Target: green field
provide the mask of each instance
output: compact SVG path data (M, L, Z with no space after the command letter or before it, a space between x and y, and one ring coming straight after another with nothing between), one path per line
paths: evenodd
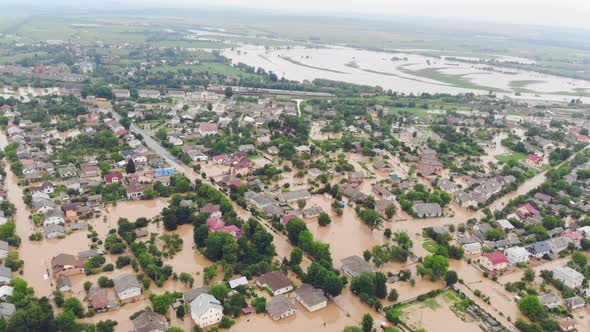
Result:
M429 115L425 109L420 108L416 107L412 108L397 108L391 107L390 109L389 107L389 112L393 114L402 112L406 112L414 115L422 119L427 119Z
M506 163L507 163L512 160L513 161L518 162L522 161L527 157L526 154L516 152L511 154L505 155L499 155L494 157L499 161Z

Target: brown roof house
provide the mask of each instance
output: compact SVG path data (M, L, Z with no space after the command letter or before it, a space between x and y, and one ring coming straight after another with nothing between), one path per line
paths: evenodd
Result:
M265 287L270 289L275 296L286 293L294 289L286 276L280 271L276 270L262 275L257 279L256 283L259 287L263 288Z
M267 302L266 307L267 312L269 313L274 320L278 320L296 314L296 308L293 302L288 298L283 296L279 296L273 298Z
M89 291L88 300L88 308L92 309L97 313L108 311L110 308L109 302L105 290L101 288L96 287L92 287Z
M169 326L168 322L165 316L154 312L148 309L145 310L145 311L132 320L133 327L130 332L165 332L168 330Z
M308 311L313 312L323 308L327 306L327 299L323 294L322 290L316 288L308 284L304 283L298 287L294 293L295 295L295 299L301 303Z
M60 254L52 258L51 264L53 273L55 277L59 277L61 275L71 275L84 273L84 269L81 260L76 256L68 254Z

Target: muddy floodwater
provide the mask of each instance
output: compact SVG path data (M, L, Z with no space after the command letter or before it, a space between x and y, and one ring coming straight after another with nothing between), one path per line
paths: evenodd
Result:
M540 98L554 100L571 100L565 93L576 93L590 87L589 81L559 77L528 71L488 66L484 66L408 53L401 50L396 53L391 53L356 49L338 46L325 47L320 49L297 46L286 49L267 49L261 46L245 45L236 49L226 49L221 51L223 55L231 59L235 64L240 62L274 72L289 79L300 81L321 78L373 86L377 85L387 89L407 93L464 93L468 92L485 93L492 89L498 90L501 95L516 96L512 87L525 82L525 88L531 91L522 92L521 98ZM464 81L468 84L451 84L452 80L436 80L438 74Z

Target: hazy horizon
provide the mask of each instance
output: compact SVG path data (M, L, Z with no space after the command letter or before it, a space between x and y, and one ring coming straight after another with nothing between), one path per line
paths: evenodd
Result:
M291 13L317 15L355 15L367 18L405 17L414 18L434 18L475 22L524 25L549 26L590 29L590 23L587 19L590 15L590 1L578 0L563 0L558 2L549 0L497 0L493 2L458 0L435 1L431 0L416 0L409 2L378 0L366 0L361 2L356 0L326 1L299 0L296 4L273 0L251 0L247 2L236 0L169 0L164 3L156 0L130 0L102 1L98 3L93 1L53 0L7 0L3 5L29 6L34 5L41 6L49 4L49 8L64 5L74 9L108 9L116 10L116 6L125 9L142 6L136 9L189 7L194 8L205 6L209 8L262 10L266 12Z

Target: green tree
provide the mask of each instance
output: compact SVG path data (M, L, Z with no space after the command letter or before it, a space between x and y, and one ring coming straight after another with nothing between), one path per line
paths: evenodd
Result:
M361 326L363 331L364 332L371 332L373 329L374 321L371 315L367 313L362 318Z
M224 91L224 94L226 98L231 98L233 95L233 91L231 87L226 87Z
M180 281L186 284L191 288L193 287L194 279L189 273L183 272L181 274L180 272L179 279Z
M72 297L67 299L63 302L63 307L65 311L71 311L76 317L80 318L84 317L84 311L85 311L84 307L80 301L76 298Z
M529 267L524 272L522 279L527 282L531 282L534 280L535 276L535 271Z
M176 301L176 297L172 293L166 292L164 294L160 295L155 295L151 297L152 303L153 311L163 315L167 312L171 305Z
M456 272L454 271L447 271L445 275L445 281L447 286L450 286L455 284L458 280L458 276Z
M265 313L266 311L266 299L263 297L258 297L253 300L252 301L251 303L257 314L258 313Z
M307 227L304 221L298 218L293 218L288 221L286 228L287 228L288 237L291 243L297 245L299 241L299 236L303 231L307 230Z
M533 295L528 295L523 298L518 304L520 311L530 319L533 321L538 321L543 319L547 317L547 313L537 296Z
M298 265L302 262L303 254L304 254L302 249L298 247L295 247L292 251L290 255L290 259L289 264L292 266Z
M399 295L396 289L392 289L388 295L387 298L388 301L394 302L398 300Z
M218 300L223 302L227 297L229 293L229 288L224 284L216 284L209 287L209 293L213 296Z
M319 215L318 220L318 224L321 226L325 226L329 225L332 221L330 217L327 213L323 212Z

